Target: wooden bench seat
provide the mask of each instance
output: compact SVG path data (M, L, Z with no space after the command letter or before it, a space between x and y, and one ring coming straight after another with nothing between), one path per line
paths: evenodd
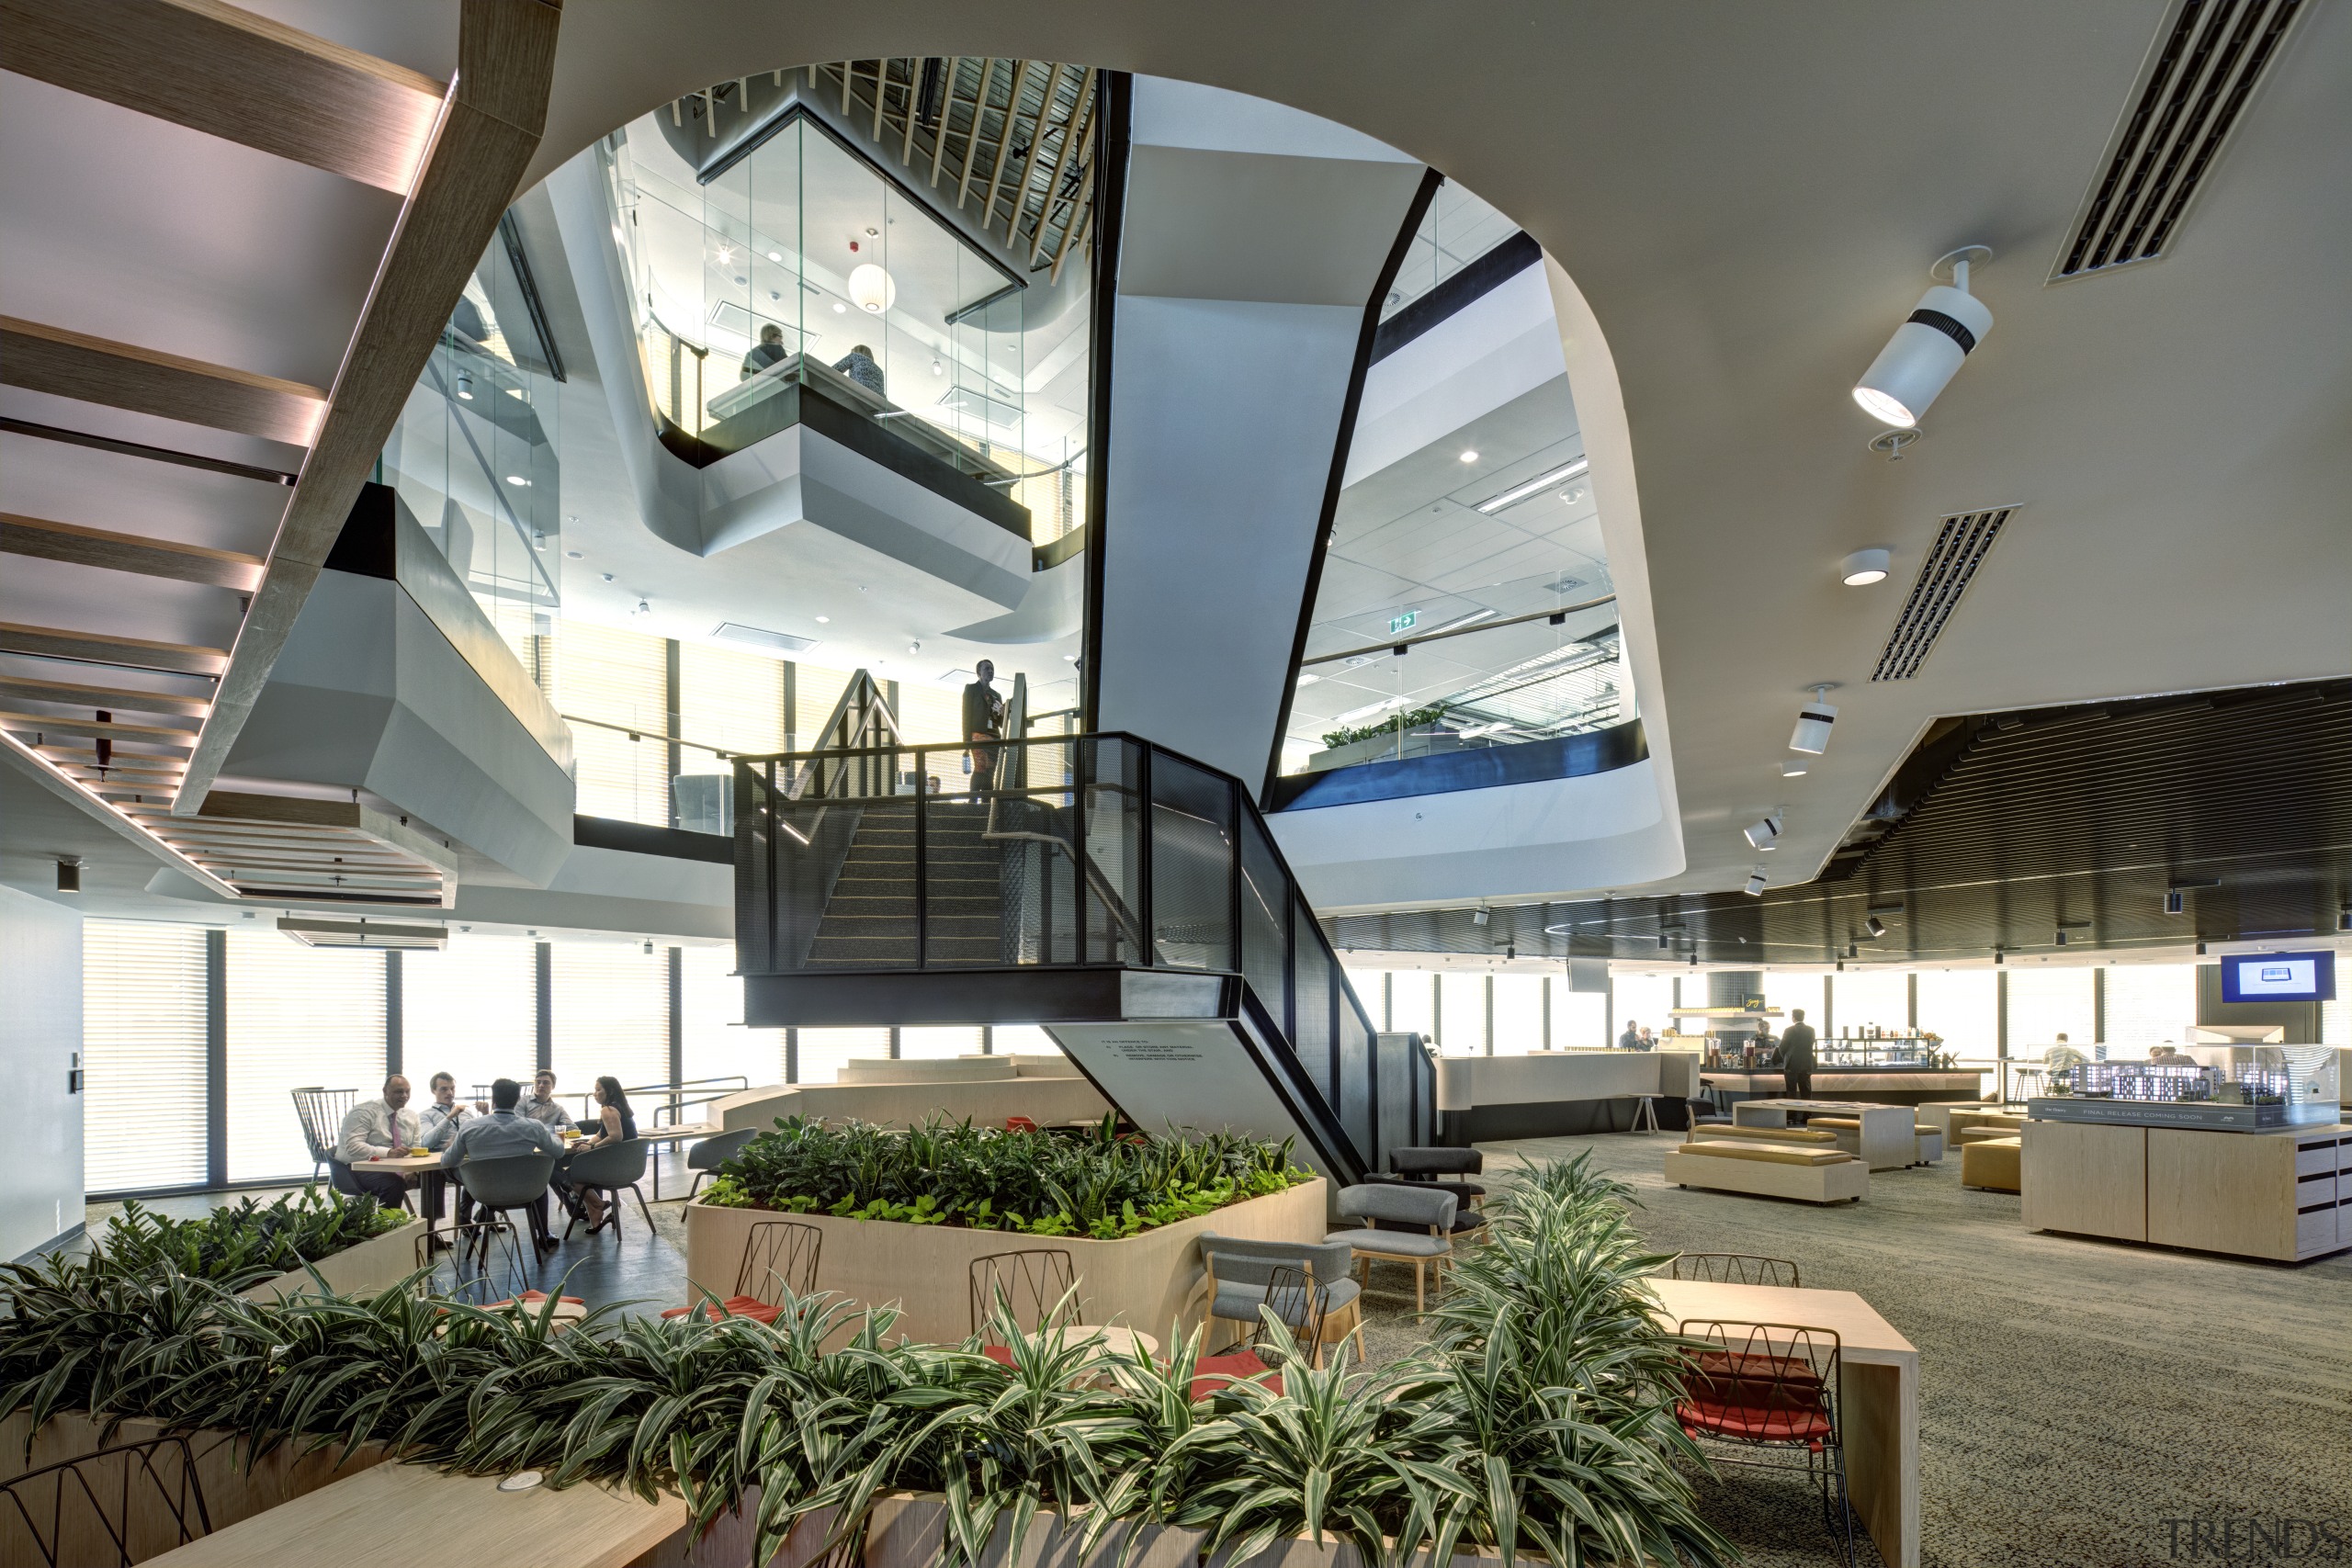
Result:
M1828 1132L1815 1132L1801 1128L1740 1124L1707 1128L1709 1139L1724 1138L1774 1144L1835 1145L1835 1134Z
M1826 1203L1860 1199L1868 1193L1869 1168L1849 1154L1832 1148L1780 1145L1768 1142L1710 1139L1685 1144L1665 1156L1665 1178L1679 1186Z

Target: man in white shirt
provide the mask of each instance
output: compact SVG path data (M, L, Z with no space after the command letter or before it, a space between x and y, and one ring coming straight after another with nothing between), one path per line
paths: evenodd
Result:
M407 1078L397 1074L386 1078L381 1098L357 1103L345 1117L340 1129L334 1159L353 1191L368 1194L389 1206L403 1203L409 1182L399 1173L363 1168L368 1163L404 1155L419 1143L420 1130L416 1113L406 1109L412 1091Z
M419 1113L420 1143L424 1147L439 1150L463 1123L486 1109L481 1102L467 1104L457 1100L455 1081L452 1075L445 1071L434 1074L428 1082L432 1099Z
M560 1135L575 1125L574 1119L555 1098L557 1076L551 1069L540 1068L535 1076L531 1091L520 1103L518 1112L522 1117L548 1125Z

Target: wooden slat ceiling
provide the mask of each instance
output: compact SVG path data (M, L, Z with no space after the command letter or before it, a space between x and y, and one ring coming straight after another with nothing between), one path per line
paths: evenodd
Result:
M1603 956L1641 963L1823 964L1854 952L1849 965L1987 962L1997 947L2006 956L2178 948L2192 942L2266 942L2333 935L2352 890L2352 680L2340 680L1973 717L1933 759L1935 775L1841 878L1744 894L1556 902L1495 908L1482 928L1468 909L1340 917L1328 924L1342 949ZM2184 913L2164 913L2165 893L2183 888ZM1888 931L1873 941L1863 927L1874 908Z
M560 0L471 0L460 9L454 85L217 0L110 0L102 27L80 0L0 0L0 69L148 116L142 138L214 137L399 195L402 204L348 343L334 343L335 382L327 389L37 321L0 316L0 382L63 400L302 449L299 474L119 438L106 430L8 422L11 433L153 461L170 474L199 470L289 489L266 558L139 529L137 516L39 517L0 513L0 555L31 558L128 588L145 578L232 594L240 626L230 647L198 646L154 636L134 591L102 595L123 606L119 626L0 624L0 752L224 894L443 904L454 896L454 875L367 808L258 795L207 796L334 540L537 145L551 78ZM279 245L285 235L256 231L254 245ZM8 212L8 222L40 222L40 213ZM287 233L301 233L301 214L287 214Z
M1087 254L1096 185L1093 125L1100 73L1091 67L1024 60L959 57L898 57L813 64L804 68L807 86L838 104L842 116L868 137L879 155L894 159L943 201L952 186L957 209L972 211L1019 265L1059 278L1064 265ZM743 81L719 84L669 106L674 123L715 128L714 105L742 101Z

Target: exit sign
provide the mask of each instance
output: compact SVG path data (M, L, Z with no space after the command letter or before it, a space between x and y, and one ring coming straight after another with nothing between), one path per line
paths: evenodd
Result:
M1392 636L1413 628L1418 623L1418 611L1407 611L1398 615L1392 617L1389 623L1389 631Z

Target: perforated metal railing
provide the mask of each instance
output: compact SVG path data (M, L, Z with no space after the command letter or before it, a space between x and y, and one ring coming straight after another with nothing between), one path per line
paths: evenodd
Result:
M1248 1023L1283 1053L1286 1074L1321 1100L1320 1111L1371 1170L1396 1145L1428 1141L1434 1116L1433 1068L1417 1043L1385 1050L1255 805L1237 780L1132 735L1099 734L1001 741L980 747L885 742L736 761L738 968L746 975L912 974L952 969L1123 967L1240 976Z

